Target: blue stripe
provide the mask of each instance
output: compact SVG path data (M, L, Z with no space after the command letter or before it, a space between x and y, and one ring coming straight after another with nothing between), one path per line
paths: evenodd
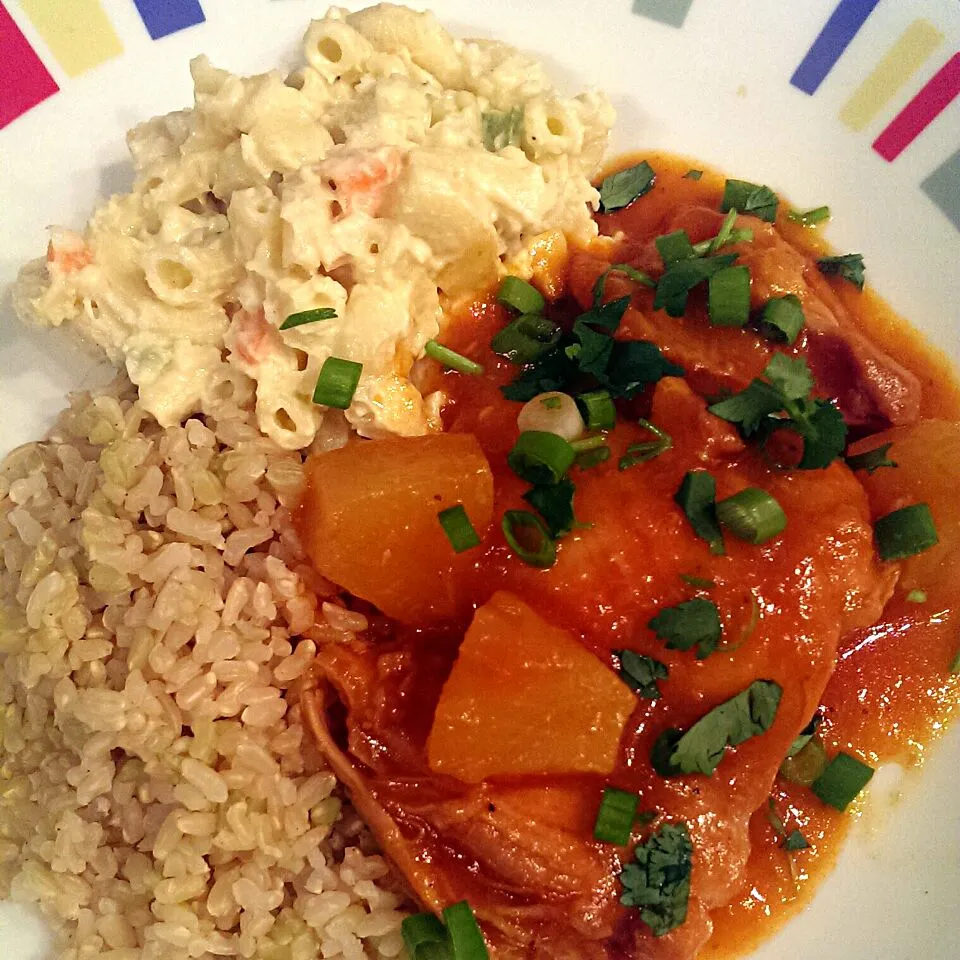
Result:
M205 16L198 0L133 0L138 12L152 39L156 40L205 21Z
M791 78L791 84L807 94L813 94L837 62L880 0L841 0Z
M922 182L921 189L951 222L960 231L960 149L943 164Z
M636 14L676 28L682 27L694 0L634 0L633 11Z

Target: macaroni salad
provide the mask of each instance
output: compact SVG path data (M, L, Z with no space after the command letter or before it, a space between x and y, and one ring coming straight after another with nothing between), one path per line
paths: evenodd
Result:
M324 423L370 436L419 434L438 428L440 396L423 397L409 377L427 342L442 330L442 307L492 286L505 271L528 277L538 244L586 243L597 233L590 209L599 199L589 179L602 157L615 113L598 92L563 100L553 89L541 65L504 43L453 39L430 14L383 4L354 13L336 7L310 25L303 42L306 64L284 79L277 71L244 79L212 66L204 56L192 62L195 106L139 125L127 137L137 176L131 193L113 197L96 211L83 234L54 229L46 258L25 267L14 298L22 318L46 325L68 324L128 371L145 409L164 426L174 425L215 398L256 390L256 416L262 431L288 450L308 447ZM345 415L312 402L323 361L333 355L363 364L362 377ZM291 315L321 308L328 319L280 328Z

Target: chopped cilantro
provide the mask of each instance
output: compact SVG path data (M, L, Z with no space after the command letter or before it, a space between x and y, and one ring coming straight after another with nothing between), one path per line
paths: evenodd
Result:
M569 478L563 477L557 483L535 486L524 495L524 499L538 512L543 519L552 537L558 538L569 534L576 523L573 506L575 486Z
M523 135L524 123L524 112L523 107L517 107L505 112L497 111L488 111L483 113L481 118L483 146L489 151L496 152L508 146L519 146Z
M641 698L654 700L660 698L660 691L656 680L668 679L669 673L667 666L654 658L638 654L630 650L613 651L619 658L621 663L620 676Z
M755 379L741 392L711 405L708 409L718 417L737 424L745 438L755 438L762 447L776 430L787 429L797 433L803 440L803 454L798 465L798 469L819 469L827 467L845 448L847 429L841 413L830 401L810 398L814 380L804 359L777 353L763 372L764 379Z
M808 849L810 845L802 833L799 829L794 829L787 834L784 840L784 849L791 852Z
M768 222L775 222L778 205L778 197L769 187L735 179L727 179L721 205L721 211L726 212L735 208L739 213L752 215Z
M822 721L822 717L819 712L814 714L811 720L803 729L794 740L787 752L787 758L793 758L803 750L811 740L815 734Z
M640 907L640 919L647 925L657 938L685 923L689 901L693 851L687 824L681 822L665 824L646 841L638 845L634 853L634 862L625 865L619 876L623 889L620 902L627 907Z
M695 588L707 590L715 588L717 586L716 582L710 579L702 578L697 576L685 574L680 574L680 579L685 583Z
M644 463L654 459L671 448L673 444L672 437L664 431L646 420L640 418L639 425L654 435L655 439L630 445L619 461L619 469L622 471L638 464Z
M606 177L599 187L601 212L606 213L622 209L647 193L653 187L655 180L655 172L646 161Z
M651 757L653 768L662 776L696 773L712 775L722 759L726 749L766 732L774 722L783 689L775 681L755 680L748 688L710 711L685 732L675 728L668 729L656 740Z
M607 279L611 273L619 273L644 286L651 288L655 287L655 281L645 273L627 264L612 264L598 278L594 285L593 296L595 306L602 303Z
M817 225L830 219L831 214L829 206L822 206L806 211L802 211L790 210L787 215L790 220L803 226L808 227Z
M694 258L696 254L688 236L685 230L680 230L660 236L655 239L655 245L660 255L665 267L667 267L676 262Z
M730 266L737 258L737 254L725 254L711 257L680 260L670 264L658 280L654 301L654 309L664 309L671 317L681 317L686 309L688 296L691 290L720 270Z
M873 449L859 454L847 455L844 459L851 470L866 470L869 475L881 468L887 467L895 468L899 465L887 456L888 452L892 446L892 441Z
M715 651L720 640L722 630L717 607L712 601L702 598L695 598L670 607L665 608L649 621L648 625L658 638L665 641L668 649L686 651L696 647L696 659L704 659Z
M698 181L702 178L703 171L698 169L689 169L683 176L683 178Z
M847 254L835 256L829 256L821 258L816 261L818 267L823 274L829 276L835 275L854 284L858 289L863 290L865 278L865 265L861 254Z
M655 383L664 377L671 376L678 377L684 374L683 368L669 361L654 343L642 340L615 341L607 370L604 375L598 378L613 396L629 398L645 386Z
M708 543L712 554L717 555L725 555L725 550L722 534L716 514L716 483L712 475L706 469L687 472L674 498L675 501L685 513L696 535Z

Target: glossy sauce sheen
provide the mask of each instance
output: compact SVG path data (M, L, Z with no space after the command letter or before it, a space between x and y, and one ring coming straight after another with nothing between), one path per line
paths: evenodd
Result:
M957 705L958 684L945 669L957 649L956 590L944 585L931 589L925 604L908 603L905 590L897 589L876 624L845 632L837 652L837 666L821 700L824 722L819 732L828 751L852 749L874 766L890 760L915 765ZM754 947L805 902L837 854L849 818L822 805L808 790L777 779L772 797L787 830L801 829L812 848L792 854L783 851L764 802L750 820L751 851L740 897L711 912L715 932L701 955L718 957ZM504 468L503 459L514 441L516 432L502 427L506 406L497 388L516 372L489 351L490 336L509 319L502 307L486 302L476 304L445 338L451 346L486 364L490 375L479 380L448 373L441 378L451 400L445 413L451 429L475 431L493 463L499 493L497 508L517 506L523 485ZM564 555L550 575L531 570L514 574L532 594L548 597L550 580L559 585L546 604L553 619L579 631L602 657L640 620L624 615L652 585L683 572L711 577L706 551L679 549L667 570L659 562L648 583L623 584L623 590L578 582L574 557ZM909 370L922 384L921 417L960 420L960 396L948 360L934 351L873 293L858 291L846 281L827 281L861 331ZM658 173L653 190L622 212L597 216L602 234L624 233L639 246L662 233L677 205L694 203L718 209L725 177L705 169L700 180L684 178L692 163L669 155L645 153L619 160L611 170L647 159ZM736 636L749 618L750 592L736 575L709 596L729 612L725 635ZM641 467L617 476L613 463L628 437L614 445L608 492L600 500L616 515L637 485L645 483ZM789 222L782 201L776 227L792 245L814 257L828 251L819 232ZM751 376L758 374L769 357L770 347L750 331L712 331L739 342ZM823 495L825 505L853 492L832 487L831 471L817 472L807 496ZM721 666L713 659L707 669L689 659L671 662L671 681L683 682L681 670L701 671L702 683ZM611 276L610 293L619 296L636 289ZM705 324L694 301L682 324ZM696 595L678 582L670 603ZM659 481L673 491L676 478L660 475ZM732 774L727 759L714 778ZM640 786L622 775L620 785ZM727 674L720 685L740 682ZM757 662L748 660L747 673L756 670ZM704 441L691 429L691 443ZM588 598L578 608L575 596ZM743 548L734 542L733 557ZM722 475L718 497L725 493ZM596 522L596 515L578 517Z

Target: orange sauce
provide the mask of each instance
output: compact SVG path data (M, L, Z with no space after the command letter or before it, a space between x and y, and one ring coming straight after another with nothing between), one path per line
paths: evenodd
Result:
M899 589L876 625L848 636L841 643L837 668L823 696L820 735L829 754L841 749L857 749L877 765L887 761L916 766L960 703L960 683L946 669L957 649L956 591L940 587L929 590L925 604L910 603ZM740 897L726 907L713 911L714 935L700 956L713 959L751 950L809 901L815 888L834 863L851 818L821 804L809 791L779 778L772 795L774 808L788 830L800 829L812 847L790 854L783 850L766 807L755 812L750 825L752 849ZM921 417L960 420L960 388L953 365L877 295L840 280L830 282L860 330L919 378L923 388ZM677 204L695 202L718 206L726 177L706 168L700 180L685 179L686 171L701 164L663 153L646 153L620 158L608 172L645 160L658 172L655 186L642 200L619 212L598 218L603 234L621 230L631 236L648 237L657 233L659 225ZM830 251L820 232L794 223L786 217L786 204L780 203L776 227L791 244L814 257Z

